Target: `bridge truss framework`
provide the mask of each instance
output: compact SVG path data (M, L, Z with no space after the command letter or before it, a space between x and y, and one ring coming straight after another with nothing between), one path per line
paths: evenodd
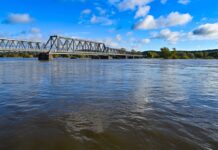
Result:
M95 53L108 54L106 53L115 54L124 54L122 50L120 49L112 48L108 47L103 43L94 41L71 38L54 35L55 36L50 36L49 40L45 43L32 41L20 40L10 39L0 38L0 51L7 51L12 52L16 51L17 52L21 51L34 52L46 52L58 54L59 53L81 53L79 52L91 53L89 52Z

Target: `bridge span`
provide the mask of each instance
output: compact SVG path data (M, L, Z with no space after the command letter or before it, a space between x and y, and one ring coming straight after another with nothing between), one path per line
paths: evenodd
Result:
M108 47L103 43L89 40L86 40L74 38L65 37L56 35L52 36L50 36L49 40L45 43L41 42L22 40L12 39L0 38L0 52L35 52L39 53L39 60L48 60L52 59L52 55L57 54L66 55L64 54L71 55L81 55L92 56L102 58L141 58L144 56L140 55L135 55L124 51L120 49Z

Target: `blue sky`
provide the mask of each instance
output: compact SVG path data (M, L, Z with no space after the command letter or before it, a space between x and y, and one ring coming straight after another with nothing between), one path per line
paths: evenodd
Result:
M127 49L134 49L142 51L147 50L158 50L162 47L166 46L170 48L174 48L187 50L210 49L218 48L218 4L217 0L130 0L42 0L0 0L0 37L14 38L41 41L46 41L50 35L56 34L69 37L75 37L84 39L88 39L105 42L109 46L118 48L123 47Z

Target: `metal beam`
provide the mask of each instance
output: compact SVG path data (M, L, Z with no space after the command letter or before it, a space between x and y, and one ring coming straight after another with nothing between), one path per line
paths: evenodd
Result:
M120 49L111 48L106 46L104 43L100 42L75 38L63 37L64 36L53 35L55 36L50 36L48 41L45 43L33 41L22 40L12 39L0 38L0 50L3 51L32 51L30 52L35 51L37 52L41 50L42 51L46 51L46 50L51 53L65 53L82 52L111 53L118 54L121 52Z

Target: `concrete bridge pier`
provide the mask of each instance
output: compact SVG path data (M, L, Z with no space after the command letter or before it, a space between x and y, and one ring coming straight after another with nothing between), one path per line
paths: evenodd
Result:
M108 56L108 59L113 59L113 56Z
M98 57L100 57L100 59L113 59L113 56L107 55L103 55Z
M91 56L92 59L113 59L113 56L101 55L97 56Z
M127 56L126 60L127 59L134 59L136 57L132 56Z
M100 56L94 55L90 57L92 58L90 59L100 59Z
M40 53L38 57L38 60L43 61L49 61L53 59L53 58L52 54L48 53Z

